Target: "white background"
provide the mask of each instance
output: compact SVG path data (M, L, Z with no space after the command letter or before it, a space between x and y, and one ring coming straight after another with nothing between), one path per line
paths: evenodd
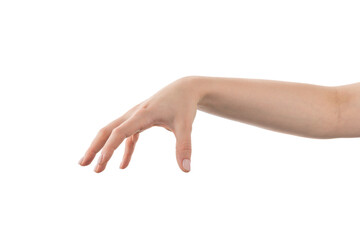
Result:
M0 97L1 110L0 239L8 239L287 239L360 239L360 139L315 140L282 134L198 112L193 127L192 171L187 174L179 170L175 158L175 140L172 133L156 126L142 133L129 166L126 170L118 169L124 146L119 147L105 171L99 175L93 172L94 165L84 168L77 164L99 129L166 85L181 77L192 75L257 78L310 83L332 86L357 82L360 78L360 37L359 33L360 11L356 1L91 1L2 1L0 5Z

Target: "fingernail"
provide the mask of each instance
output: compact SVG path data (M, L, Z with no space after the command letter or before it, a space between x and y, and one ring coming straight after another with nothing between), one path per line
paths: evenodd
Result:
M99 172L100 170L100 165L96 165L95 169L94 170L95 172Z
M190 160L188 159L184 159L182 163L183 165L183 167L186 171L190 171Z
M80 165L82 165L82 160L83 162L84 157L82 157L79 162Z
M103 164L102 160L103 162L103 154L100 154L99 158L98 159L98 164Z

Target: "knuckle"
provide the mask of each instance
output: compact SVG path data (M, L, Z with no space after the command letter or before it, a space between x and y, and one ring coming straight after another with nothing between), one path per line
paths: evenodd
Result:
M139 121L141 124L142 125L141 128L142 129L152 125L154 122L153 114L151 114L149 109L140 109L136 114L135 119L139 120Z
M190 142L184 142L182 143L178 143L177 145L177 149L182 151L186 151L191 153L192 147Z
M177 152L178 156L186 157L190 157L192 153L191 149L177 149Z
M111 146L104 146L103 151L102 149L102 154L105 156L107 156L116 150L115 149L115 148ZM104 157L105 159L107 158L105 157Z
M140 109L144 109L142 110L148 109L149 105L149 103L147 102L146 102L142 103L142 105L140 107Z
M101 128L98 132L98 136L100 137L104 137L108 136L110 132L108 128L106 127Z
M151 98L149 98L145 100L138 104L138 108L141 109L139 108L147 109L150 105L151 101L152 103Z
M147 106L145 107L143 107L145 103L146 104L144 100L143 102L139 103L131 108L126 114L128 116L130 116L137 112L142 108L145 108L146 110Z
M142 116L149 115L150 111L148 107L149 106L141 106L136 113L137 114Z
M128 138L127 137L124 132L122 128L120 127L115 128L112 132L112 134L116 135L116 136L121 138L122 139Z

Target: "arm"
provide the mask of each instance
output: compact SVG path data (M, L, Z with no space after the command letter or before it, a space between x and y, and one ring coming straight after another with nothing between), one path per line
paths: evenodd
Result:
M360 108L360 99L356 95L360 96L360 88L358 84L339 87L330 87L307 84L267 80L249 79L223 78L207 77L194 77L194 84L197 85L201 92L198 104L198 109L210 113L242 122L280 132L301 136L313 138L322 138L351 137L360 136L360 124L354 124L360 119L360 115L355 111L356 107Z
M190 172L191 152L191 137L192 125L197 109L231 119L280 132L306 137L315 138L360 137L360 84L354 84L336 87L330 87L307 84L266 80L191 76L180 79L168 85L151 97L132 108L122 116L116 119L101 129L80 161L79 165L86 166L92 162L98 152L101 152L95 167L95 172L99 173L103 171L114 152L126 138L125 152L120 166L121 170L128 166L137 141L141 132L153 126L160 126L172 132L176 139L176 157L179 167L185 172Z

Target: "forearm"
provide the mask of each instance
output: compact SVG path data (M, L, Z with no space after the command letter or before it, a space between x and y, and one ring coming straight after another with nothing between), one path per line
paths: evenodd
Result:
M344 136L338 130L340 115L339 98L337 88L307 84L267 80L234 78L201 77L195 76L192 77L194 86L199 91L198 109L213 114L245 123L280 132L301 136L315 138L331 138Z

